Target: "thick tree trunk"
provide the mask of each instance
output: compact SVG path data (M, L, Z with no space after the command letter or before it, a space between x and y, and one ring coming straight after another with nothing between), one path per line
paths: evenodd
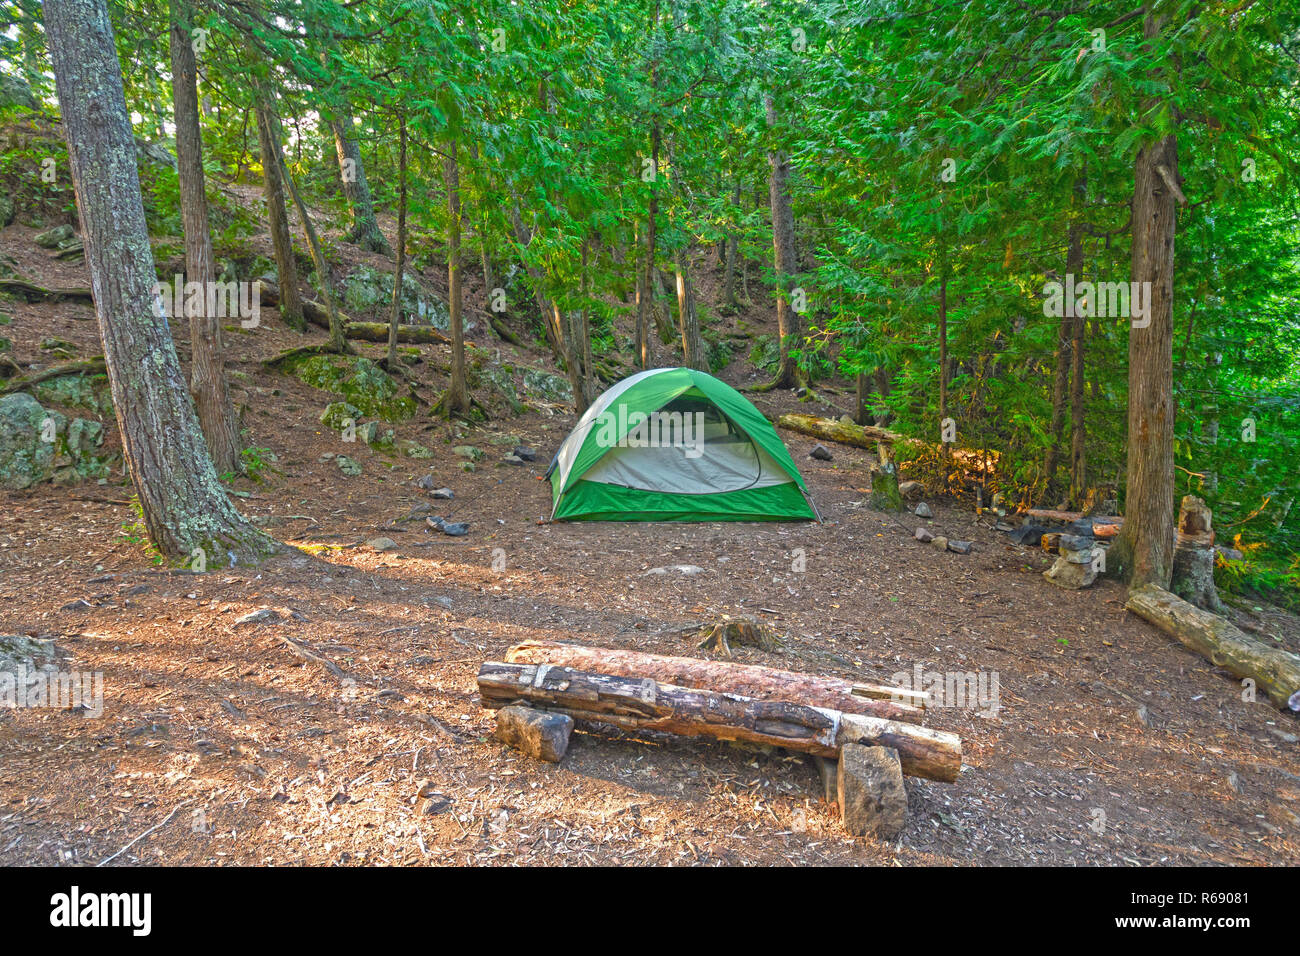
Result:
M280 547L235 511L219 482L192 407L166 319L158 313L154 293L155 276L138 177L135 148L109 16L103 0L46 0L44 12L85 248L115 411L122 437L123 451L151 542L168 558L185 559L202 554L205 567L254 562Z
M1178 639L1183 644L1239 678L1251 679L1276 705L1300 711L1300 656L1255 640L1221 617L1198 608L1156 585L1149 583L1130 592L1126 608Z
M683 350L683 366L707 372L708 367L689 270L689 264L686 251L682 250L677 256L676 267L676 282L680 332Z
M722 661L696 659L544 641L527 641L510 648L505 661L518 664L551 664L579 670L628 677L649 677L659 682L683 687L733 693L758 699L787 701L909 722L923 717L925 693L883 685L857 684L844 680L759 666Z
M202 159L202 143L199 122L195 53L192 44L192 10L185 0L171 0L170 44L176 151L180 201L185 240L186 281L201 283L205 292L194 309L188 296L185 302L191 341L190 390L215 468L220 475L241 471L239 430L225 371L224 346L219 318L207 314L207 291L215 280Z
M484 662L477 677L483 706L494 709L520 701L581 720L626 728L758 743L826 757L835 757L846 742L893 747L898 751L904 773L947 782L955 781L961 767L961 744L955 735L885 719L781 701L768 701L659 683L649 678L621 677L551 666Z
M299 278L287 215L282 170L284 163L277 125L273 118L273 102L268 89L256 89L256 117L260 154L263 171L263 192L276 265L280 315L285 323L296 330L305 331L306 327L299 288Z
M1177 139L1172 133L1143 147L1136 157L1132 218L1132 281L1142 289L1147 311L1144 317L1134 319L1129 335L1128 443L1124 526L1112 552L1122 572L1134 588L1149 583L1168 588L1173 563L1175 478L1173 456L1172 317L1178 164ZM1143 32L1148 39L1159 35L1160 21L1148 14ZM1153 114L1160 104L1149 100L1147 110Z
M397 244L396 260L387 349L387 362L391 371L396 365L401 313L401 295L405 264L407 197L407 129L406 118L403 114L399 120L399 190Z
M781 150L770 152L769 200L771 213L774 247L774 268L776 275L777 317L779 344L779 361L776 375L770 387L781 388L796 386L800 378L791 350L799 335L798 316L793 310L790 299L796 264L794 241L794 217L788 183L790 172L789 156ZM777 126L777 117L772 96L765 96L768 128Z

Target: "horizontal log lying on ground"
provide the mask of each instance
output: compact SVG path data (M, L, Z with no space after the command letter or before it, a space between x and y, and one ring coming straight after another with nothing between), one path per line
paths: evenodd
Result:
M1300 656L1266 644L1249 636L1222 617L1199 608L1154 584L1131 591L1125 607L1179 640L1183 644L1239 678L1248 678L1278 706L1300 711Z
M736 695L659 683L652 679L591 673L558 666L485 662L480 668L478 684L483 706L495 709L518 702L568 715L579 721L594 722L637 731L649 730L769 745L825 757L836 756L846 742L889 747L898 750L904 773L952 783L961 769L961 744L956 735L885 719L781 701L764 701Z
M345 338L373 342L388 342L389 323L355 321L340 311L339 315L344 323ZM449 344L450 338L430 326L403 325L398 326L398 341L405 344ZM328 330L329 326L329 315L325 305L314 300L305 299L301 302L304 318L313 325ZM276 284L261 280L260 301L262 305L275 308L279 307L279 293Z
M92 301L93 297L90 288L79 288L49 289L20 278L0 279L0 292L5 292L23 295L30 301L34 300L57 301L66 299Z
M91 358L69 362L54 366L23 376L10 379L0 389L0 395L23 391L43 382L68 375L91 374L104 373L106 369L104 356L100 355Z
M584 671L630 677L650 677L658 682L689 688L719 691L765 700L779 700L898 720L915 720L923 716L924 692L871 684L855 684L850 681L760 666L542 641L526 641L511 648L505 658L510 663L559 665Z
M821 439L871 450L875 450L877 442L884 442L888 444L925 444L914 439L909 439L883 428L845 423L838 420L794 413L780 415L775 422L777 426Z

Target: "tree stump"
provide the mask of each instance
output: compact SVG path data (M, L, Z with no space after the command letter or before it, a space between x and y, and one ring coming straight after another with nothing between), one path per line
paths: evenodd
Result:
M1178 518L1171 590L1180 597L1199 608L1221 614L1224 608L1218 596L1214 580L1215 553L1211 511L1201 498L1188 494L1182 499Z
M769 652L780 652L785 646L784 638L766 623L755 617L730 618L725 616L717 622L705 625L696 632L696 636L702 638L696 648L703 650L715 650L729 657L733 654L731 644L754 647Z
M903 511L903 503L899 488L897 465L891 460L871 468L871 506L877 510L899 512Z

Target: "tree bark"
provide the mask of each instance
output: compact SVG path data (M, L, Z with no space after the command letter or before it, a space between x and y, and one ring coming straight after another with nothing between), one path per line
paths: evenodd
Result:
M734 311L739 308L736 296L736 277L737 273L736 262L739 251L737 231L733 228L727 232L723 245L724 263L724 272L722 298L725 307ZM733 188L732 199L732 215L739 215L740 186L738 182Z
M1126 608L1173 636L1186 646L1239 678L1251 679L1277 706L1300 711L1300 656L1255 640L1221 617L1196 607L1154 584L1149 583L1130 592Z
M649 677L661 683L690 688L732 693L764 700L779 700L904 721L918 720L924 715L925 693L873 684L855 684L850 681L760 666L542 641L527 641L509 648L505 661L517 664L550 664L586 671L626 677Z
M352 135L353 121L350 111L343 107L336 109L338 116L330 124L335 142L344 194L352 211L353 226L344 239L371 251L386 255L392 254L389 246L377 224L372 198L359 147Z
M692 286L689 274L689 264L686 251L684 248L677 256L676 267L676 282L680 332L683 350L683 364L687 367L708 372L708 368Z
M448 144L448 153L444 163L444 175L448 199L449 225L448 233L449 327L451 342L451 374L442 409L446 415L464 415L470 411L466 370L463 319L463 299L461 279L461 201L459 185L459 168L456 143L452 139Z
M789 156L783 151L775 150L769 153L770 174L769 179L769 194L774 246L774 266L776 282L779 359L777 373L769 388L786 388L799 384L799 376L791 349L799 334L798 315L792 309L790 298L794 272L797 266L794 243L794 218L788 183L790 172ZM777 116L773 98L768 94L764 99L769 130L777 125Z
M306 327L299 288L299 278L287 215L282 170L284 161L276 124L273 120L273 103L268 90L255 84L256 105L255 109L260 153L263 171L263 192L276 265L280 315L287 325L299 331L305 331Z
M1175 480L1173 459L1172 316L1178 163L1177 136L1170 134L1143 147L1136 157L1132 218L1132 281L1150 289L1144 325L1129 328L1128 444L1124 514L1126 519L1113 555L1132 587L1152 583L1166 589L1170 582L1173 561ZM1143 32L1148 39L1159 36L1161 21L1148 13ZM1146 110L1153 114L1159 106L1159 101L1147 100Z
M239 428L226 377L222 331L219 318L207 314L207 293L215 279L202 158L203 151L199 119L195 54L192 43L193 13L186 0L170 0L170 46L177 167L181 210L184 233L186 281L200 283L205 291L197 308L192 308L189 297L185 301L191 340L190 392L194 400L200 424L218 474L241 472Z
M398 211L397 250L387 349L387 362L390 369L396 366L401 313L401 295L405 264L407 197L407 129L406 118L404 114L399 117L399 194Z
M787 702L755 700L747 697L662 684L648 678L622 677L549 666L485 662L479 670L478 685L484 707L497 708L520 701L582 720L642 731L649 730L761 744L827 757L835 757L845 743L862 743L892 747L898 750L904 773L946 782L955 781L961 767L961 744L955 735L895 721Z
M189 558L201 551L206 566L254 562L281 547L237 513L220 485L189 398L166 318L158 313L154 293L155 276L138 177L135 148L109 16L103 0L45 0L44 13L85 248L112 395L127 464L150 540L166 558Z
M904 437L895 432L877 426L847 424L838 420L793 413L780 415L775 422L777 427L784 428L817 438L871 450L875 450L878 442L922 446L922 442Z

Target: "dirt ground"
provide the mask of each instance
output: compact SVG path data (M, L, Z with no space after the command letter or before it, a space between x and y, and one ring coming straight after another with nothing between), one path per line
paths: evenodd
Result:
M574 419L545 405L468 430L418 416L396 432L434 448L435 458L420 462L345 443L316 420L330 396L263 368L259 360L304 341L265 310L261 328L232 336L234 391L253 445L277 456L264 482L236 481L237 506L298 549L259 568L222 568L200 575L159 566L138 539L124 481L0 493L0 633L54 638L66 670L103 672L103 716L53 709L0 710L0 864L562 864L1294 864L1300 861L1300 722L1263 702L1245 703L1235 680L1125 611L1117 583L1066 593L1044 580L1045 555L1016 546L965 507L932 500L933 520L882 514L867 507L869 453L836 445L832 462L810 459L811 439L782 433L826 520L823 524L544 524L550 485L538 479ZM879 682L919 665L924 671L997 673L999 712L934 708L926 723L962 736L965 768L954 785L909 779L909 823L895 843L847 837L805 758L697 740L580 730L561 765L536 764L492 740L493 716L478 705L474 677L480 663L523 639L551 639L690 655L694 645L677 630L719 614L757 614L790 638L783 654L738 648L737 659ZM100 351L89 305L3 303L16 359L41 362L40 339L57 335L89 355ZM20 224L0 232L0 251L48 286L85 285L84 267L51 261ZM471 527L466 538L450 538L403 518L423 504ZM975 544L971 555L939 552L911 537L917 524ZM1297 619L1261 605L1254 624L1297 646ZM538 450L538 462L521 467L501 462L512 434ZM462 472L450 446L467 441L488 452L474 473ZM434 503L411 482L429 472L456 495ZM423 399L436 397L437 371L425 363L411 370ZM508 359L539 362L479 331L471 339ZM809 409L784 393L755 397L764 411ZM365 473L346 478L329 455L355 456ZM722 376L737 385L758 379L739 361ZM397 549L377 552L366 540L389 536ZM241 624L236 620L265 607L272 619Z

